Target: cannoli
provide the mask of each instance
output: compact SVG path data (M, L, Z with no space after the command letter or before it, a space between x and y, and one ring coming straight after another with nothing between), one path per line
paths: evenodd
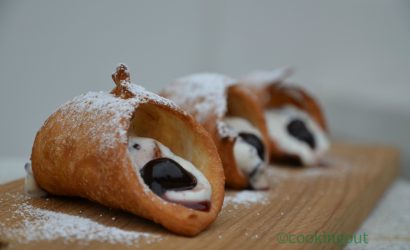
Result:
M235 80L223 75L207 73L187 76L179 79L166 87L161 93L164 97L171 99L183 109L195 117L211 135L218 149L224 168L225 178L227 186L237 189L249 188L258 189L265 189L269 188L269 184L264 173L268 162L269 154L269 141L268 134L262 110L253 94L245 88L236 84Z
M49 117L36 135L31 157L33 177L40 188L50 194L68 196L80 196L100 203L109 207L122 209L156 222L173 232L191 237L202 231L215 220L221 208L224 195L224 183L223 168L216 148L208 133L190 116L178 108L174 103L131 83L126 66L121 63L113 75L113 79L117 86L110 92L91 92L77 97L61 106L56 112Z
M240 80L240 84L245 86L258 96L259 103L263 107L269 133L270 137L271 158L274 160L296 162L303 165L311 165L320 164L324 155L329 148L330 144L328 137L328 130L325 118L318 102L308 93L302 88L293 84L286 83L285 79L291 75L292 71L289 69L280 69L275 71L265 72L256 72L249 75Z

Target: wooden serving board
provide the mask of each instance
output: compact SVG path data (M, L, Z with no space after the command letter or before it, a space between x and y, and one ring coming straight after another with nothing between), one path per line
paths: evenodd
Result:
M335 144L327 158L325 166L304 168L292 167L271 167L268 173L275 187L267 192L255 192L253 202L249 192L227 191L225 205L217 220L204 232L193 238L178 236L151 222L123 212L106 208L82 199L56 197L32 199L23 201L31 206L89 219L103 225L122 229L132 232L144 232L159 236L159 240L148 241L142 240L138 244L126 245L97 241L88 241L59 239L22 242L19 236L10 235L7 230L18 224L22 224L21 218L15 215L17 208L22 204L22 199L15 199L22 194L23 181L19 180L0 186L0 223L4 223L0 230L0 249L70 249L74 248L87 249L133 249L137 248L150 249L293 249L297 248L310 249L326 248L330 249L343 247L336 244L303 244L279 243L277 237L278 233L304 234L319 233L354 233L373 208L386 189L398 174L399 166L399 154L396 149L384 146L369 145ZM247 202L241 198L241 194L249 196Z

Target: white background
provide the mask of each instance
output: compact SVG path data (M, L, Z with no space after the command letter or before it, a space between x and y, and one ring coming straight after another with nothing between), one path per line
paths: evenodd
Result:
M134 1L10 1L1 0L0 8L0 157L9 160L28 158L35 134L43 122L60 104L81 93L92 90L110 90L113 86L110 75L118 62L126 62L130 68L133 81L155 92L177 77L199 71L217 71L236 77L256 69L268 69L284 66L292 66L297 71L292 80L301 83L317 95L324 104L334 136L351 140L395 144L404 151L404 167L410 166L410 1L353 0L343 1L312 0L308 1ZM405 171L410 177L410 167Z

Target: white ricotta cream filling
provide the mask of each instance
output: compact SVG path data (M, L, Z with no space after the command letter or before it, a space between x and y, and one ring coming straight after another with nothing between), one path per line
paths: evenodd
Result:
M129 150L129 155L133 163L135 170L139 173L141 169L145 166L145 164L154 159L164 157L169 158L175 161L183 168L190 173L196 178L197 182L196 186L190 190L175 191L169 190L164 193L164 198L170 201L183 203L186 202L197 202L210 201L212 192L211 185L203 174L190 162L182 158L175 154L168 148L156 140L151 138L133 136L129 136L128 148Z
M254 126L247 120L243 118L237 117L226 117L221 121L226 124L228 128L234 131L236 135L233 150L234 158L237 165L241 170L244 173L250 178L249 181L251 185L254 189L265 189L269 187L268 182L264 174L266 167L267 161L260 158L256 148L241 138L238 134L242 132L248 133L252 134L256 136L263 142L261 134L258 129Z
M24 184L24 189L25 193L32 197L40 197L45 196L48 194L46 192L39 187L33 175L31 163L29 162L30 163L26 163L24 167L25 167L26 174Z
M286 152L286 153L298 156L304 165L314 165L318 163L330 146L330 143L324 131L320 127L307 113L292 106L287 106L277 109L269 109L265 111L265 115L270 136L280 149ZM316 144L314 150L306 143L289 134L287 130L287 126L291 121L296 119L303 121L306 127L314 137Z

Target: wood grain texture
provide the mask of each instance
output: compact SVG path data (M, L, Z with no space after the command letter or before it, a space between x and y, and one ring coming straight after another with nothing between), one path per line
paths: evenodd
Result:
M399 152L394 148L378 145L335 144L332 149L324 166L307 168L289 167L271 167L268 173L275 187L264 194L269 201L262 203L253 203L246 205L227 202L215 223L198 237L190 238L175 235L148 221L123 212L109 209L81 199L52 197L48 199L32 199L28 202L33 206L91 219L101 224L121 228L125 230L151 233L161 235L161 240L153 243L142 243L135 246L114 245L100 242L67 242L63 239L25 243L20 243L12 237L5 238L6 227L0 228L0 249L72 249L73 247L81 249L132 249L136 248L149 249L313 249L336 249L342 247L336 244L306 244L278 243L277 234L281 232L294 234L329 233L354 233L373 208L386 189L398 174L399 166ZM12 213L19 201L10 198L12 193L22 193L23 180L19 180L0 186L0 221L4 222ZM226 197L234 197L238 192L228 191ZM10 219L8 223L17 223Z

